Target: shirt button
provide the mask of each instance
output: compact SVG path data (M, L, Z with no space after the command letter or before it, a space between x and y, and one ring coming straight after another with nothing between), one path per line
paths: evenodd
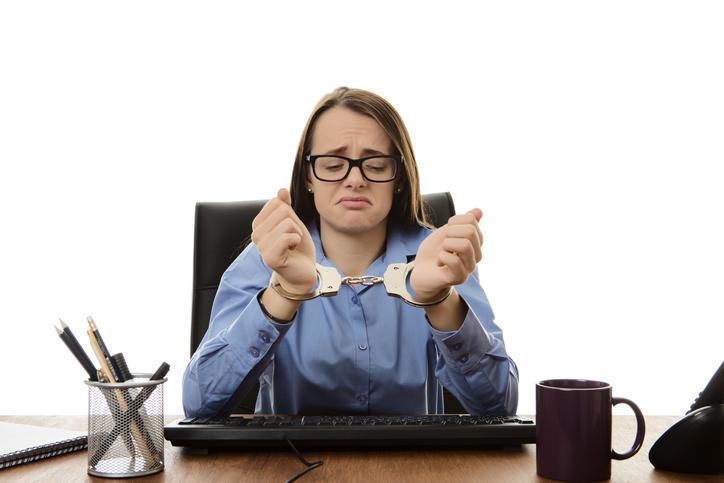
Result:
M462 347L462 343L455 343L452 347L452 349L457 351L458 350Z
M358 299L357 296L353 295L351 298L351 301L353 304L357 304L358 303Z
M359 344L358 347L359 349L364 351L365 350L367 349L367 345L365 344Z
M265 331L260 331L259 334L259 338L262 342L267 343L271 342L270 341L270 335Z
M463 356L459 358L459 362L463 363L467 362L468 358L468 355L463 355Z
M367 400L367 396L365 395L359 395L358 394L357 399L360 403L365 403Z
M255 347L251 347L249 350L249 353L254 357L258 357L260 353L259 349Z

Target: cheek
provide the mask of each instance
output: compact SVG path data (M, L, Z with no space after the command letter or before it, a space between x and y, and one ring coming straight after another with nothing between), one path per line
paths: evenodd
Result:
M318 211L322 211L329 210L329 206L333 204L334 194L334 188L328 185L322 183L318 183L313 187L314 191L314 197L315 201Z
M394 198L392 189L386 186L380 187L381 188L376 196L380 210L387 212L391 209Z

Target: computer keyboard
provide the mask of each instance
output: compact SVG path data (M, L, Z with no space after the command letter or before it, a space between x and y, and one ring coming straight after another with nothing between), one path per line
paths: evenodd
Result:
M536 426L534 420L517 416L509 417L459 415L381 416L358 415L354 416L260 416L256 415L240 416L233 415L227 418L186 418L165 426L163 435L175 446L206 448L245 449L289 449L287 440L292 441L296 447L308 449L391 448L428 448L505 446L535 443Z

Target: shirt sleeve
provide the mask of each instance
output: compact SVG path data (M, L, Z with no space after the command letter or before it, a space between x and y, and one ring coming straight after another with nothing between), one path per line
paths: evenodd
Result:
M461 326L457 331L441 332L430 325L432 336L439 353L435 371L439 380L460 402L472 414L493 415L516 414L518 399L518 370L516 364L507 354L502 331L494 322L494 315L487 298L479 282L477 266L466 282L454 288L469 308Z
M223 274L213 303L208 330L186 368L183 377L183 405L186 416L215 416L242 385L251 387L271 361L274 350L293 323L281 324L272 321L265 316L256 297L266 288L271 274L254 244L250 243Z

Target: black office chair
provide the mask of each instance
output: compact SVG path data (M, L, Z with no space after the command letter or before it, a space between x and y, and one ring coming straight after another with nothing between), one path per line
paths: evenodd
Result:
M193 355L206 332L209 324L212 306L221 276L235 258L243 249L242 243L250 241L252 221L268 200L239 202L200 202L196 203L195 222L193 288L190 354ZM423 195L423 205L430 220L436 227L444 225L455 212L453 201L449 192ZM243 399L236 412L241 413L253 413L259 386L259 382ZM454 414L467 413L454 396L444 389L444 401L446 413Z

